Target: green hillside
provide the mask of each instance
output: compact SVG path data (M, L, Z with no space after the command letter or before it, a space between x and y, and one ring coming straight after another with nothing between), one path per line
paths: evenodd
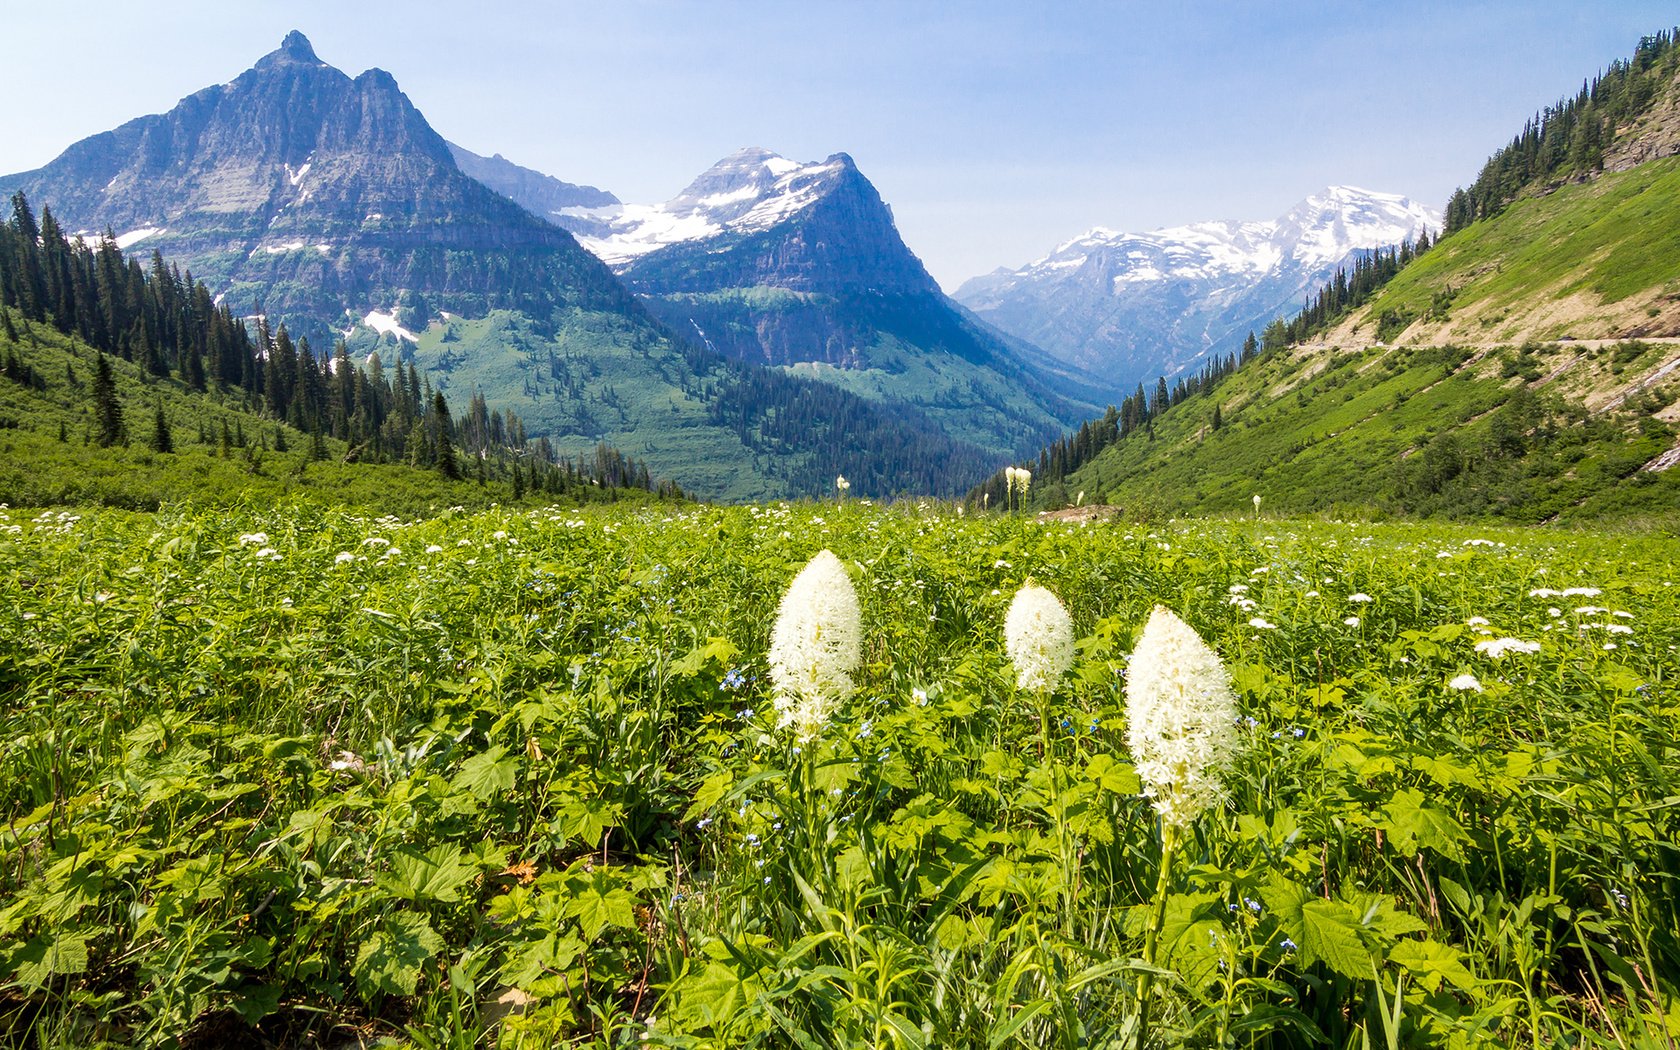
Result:
M1606 346L1539 344L1475 352L1455 347L1380 347L1343 351L1310 346L1261 356L1206 394L1174 405L1061 478L1044 460L1031 502L1040 508L1102 501L1138 517L1248 511L1259 494L1266 512L1436 516L1528 523L1633 520L1680 530L1680 471L1642 470L1675 446L1680 353L1674 346L1631 342Z
M1324 339L1330 343L1370 340L1380 330L1398 342L1463 342L1480 344L1538 339L1594 339L1680 335L1680 158L1670 157L1514 202L1495 219L1477 222L1444 239L1403 269L1370 303Z
M435 513L449 507L621 498L630 494L617 487L597 485L574 465L555 470L545 487L527 465L517 494L506 457L462 457L459 480L450 480L432 466L356 461L347 442L302 431L255 412L240 392L197 392L177 379L161 378L116 355L106 355L123 432L108 448L99 444L101 421L95 390L100 353L81 342L0 306L0 490L0 503L21 507L101 505L150 511L169 503L273 505L280 501L399 514ZM173 451L157 450L157 421L161 413Z

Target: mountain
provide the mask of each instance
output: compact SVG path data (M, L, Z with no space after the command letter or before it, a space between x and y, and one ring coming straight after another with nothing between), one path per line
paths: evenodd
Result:
M534 214L547 219L568 208L596 208L620 204L617 196L594 187L572 184L507 160L498 153L487 158L452 143L447 143L451 155L462 172L512 200Z
M1161 375L1170 377L1195 369L1207 355L1236 352L1249 331L1258 331L1275 317L1299 309L1303 298L1364 252L1403 241L1442 224L1439 214L1404 197L1336 185L1305 199L1275 220L1263 222L1206 222L1142 233L1121 233L1099 227L1064 243L1039 260L1013 271L1004 269L964 282L954 296L982 319L1073 364L1116 377L1122 388Z
M1447 231L1425 251L1394 256L1379 285L1314 309L1269 327L1263 351L1201 384L1140 405L1137 398L1039 455L1033 491L1038 506L1108 502L1135 516L1252 512L1257 495L1265 512L1472 517L1520 523L1604 523L1680 534L1680 237L1680 50L1674 33L1643 38L1631 60L1615 62L1574 96L1546 107L1449 202ZM1005 480L997 474L976 492L999 500ZM1288 330L1317 333L1291 345Z
M999 335L946 298L899 234L889 207L847 154L812 163L798 163L761 148L747 148L722 159L669 201L655 205L623 204L563 209L552 217L613 268L654 314L727 356L809 375L884 402L914 406L963 439L1005 455L1036 447L1113 394L1104 381L1063 366L1044 369L1043 355Z
M953 491L984 475L998 454L944 430L939 421L913 406L882 407L836 389L727 359L665 326L569 233L462 171L456 155L383 70L350 76L321 61L297 32L233 81L201 90L173 108L78 142L41 169L0 178L0 193L24 192L48 226L157 251L209 286L217 302L239 316L262 315L324 351L341 337L360 360L377 350L387 365L410 360L458 406L474 395L522 417L533 440L545 436L559 455L579 456L606 442L692 492L729 499L825 493L843 472L862 494ZM468 159L468 165L508 189L553 196L558 186L521 175L510 164Z
M154 248L185 263L241 314L266 312L319 341L368 313L410 306L470 313L508 307L542 315L564 306L621 311L626 305L621 288L570 237L460 172L445 141L432 130L389 74L375 68L353 78L320 61L302 33L292 32L279 47L233 81L198 91L165 114L143 117L75 144L42 169L0 178L6 193L22 189L37 206L46 204L66 231L115 231L119 245Z

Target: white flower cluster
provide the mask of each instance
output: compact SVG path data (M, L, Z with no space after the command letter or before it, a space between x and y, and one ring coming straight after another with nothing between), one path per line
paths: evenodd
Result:
M1032 477L1031 471L1025 468L1019 468L1011 466L1005 469L1006 493L1014 493L1018 491L1023 498L1029 490Z
M1029 582L1017 591L1009 607L1005 622L1006 650L1017 672L1019 689L1030 692L1051 693L1071 662L1075 651L1071 617L1056 596L1047 589Z
M1190 626L1166 608L1158 606L1152 612L1129 663L1126 690L1128 718L1127 738L1136 769L1164 822L1187 828L1201 812L1223 800L1224 790L1220 775L1239 747L1238 715L1229 677L1219 657Z
M780 728L792 728L800 739L810 739L824 726L835 706L853 689L852 673L861 660L861 613L855 591L841 561L827 549L820 551L793 580L781 602L773 630L768 658Z
M1497 660L1508 652L1529 653L1538 652L1541 648L1539 642L1531 642L1509 637L1496 638L1475 642L1475 650Z

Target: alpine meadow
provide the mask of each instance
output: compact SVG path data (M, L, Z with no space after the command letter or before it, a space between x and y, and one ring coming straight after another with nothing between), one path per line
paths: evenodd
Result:
M1633 24L1633 46L1534 116L1477 170L1420 141L1400 173L1446 165L1440 206L1342 183L1328 146L1262 221L1206 220L1126 233L1095 225L1032 261L966 277L910 248L1003 168L1032 174L1047 199L1080 167L1053 154L976 164L926 200L913 174L928 155L881 148L933 111L955 157L1011 149L1097 107L1072 56L1123 29L1229 37L1203 14L1067 10L1065 27L1027 26L988 3L876 11L821 3L766 25L738 10L627 3L608 25L572 6L481 14L440 52L363 11L322 12L337 52L387 48L405 74L340 72L298 30L234 78L41 157L2 153L0 243L0 1047L39 1050L1084 1048L1678 1050L1680 1043L1680 30L1570 9L1568 26ZM600 105L675 156L723 157L680 190L582 185L444 139L422 110L529 84L523 146L537 155L557 113L612 173ZM946 93L964 46L1035 79L1011 100L959 76L988 134ZM1331 30L1245 10L1255 47L1321 47ZM1074 129L1095 171L1112 135L1154 126L1144 107ZM742 134L784 134L811 162L727 139L690 104L735 112ZM241 10L202 46L237 55L280 14ZM1139 93L1152 60L1104 60L1105 91ZM521 64L556 18L589 47ZM1020 213L969 229L1001 263ZM828 120L867 143L807 152L808 126ZM1375 70L1370 87L1400 129L1408 105ZM1547 0L1525 42L1569 34ZM1467 48L1483 14L1471 11L1438 45ZM567 94L581 73L602 77L593 99ZM1263 75L1253 94L1309 91Z

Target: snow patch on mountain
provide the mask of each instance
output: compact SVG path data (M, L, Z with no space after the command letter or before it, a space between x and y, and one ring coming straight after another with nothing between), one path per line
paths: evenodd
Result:
M1268 275L1287 265L1310 270L1340 264L1356 251L1398 244L1426 229L1439 230L1440 214L1403 196L1335 185L1307 198L1278 219L1266 222L1211 221L1159 229L1144 233L1122 233L1098 226L1059 245L1048 254L1016 270L1002 269L987 277L987 284L1006 285L1055 277L1096 261L1114 269L1110 280L1116 286L1154 281L1211 279Z
M671 244L708 239L728 233L746 234L770 229L819 201L850 162L840 154L822 162L800 163L755 146L729 155L695 180L681 194L661 204L623 204L598 207L569 207L554 214L555 221L575 234L581 244L611 266L623 266L638 257Z

